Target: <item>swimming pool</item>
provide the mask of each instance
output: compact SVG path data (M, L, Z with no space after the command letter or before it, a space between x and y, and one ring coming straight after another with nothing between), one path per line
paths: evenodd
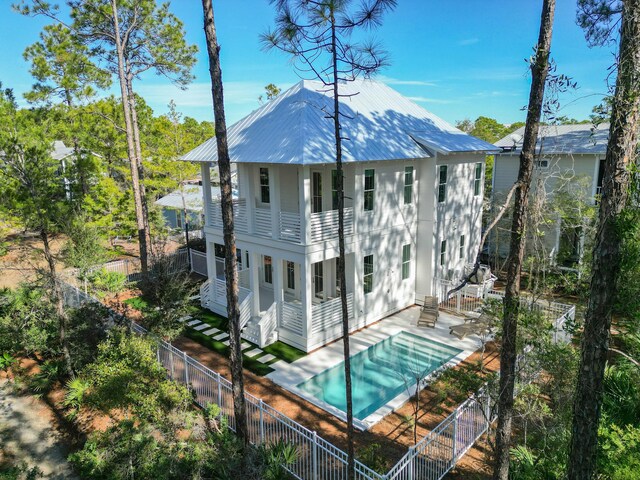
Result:
M373 345L351 357L351 369L354 418L361 421L400 394L414 388L417 377L424 378L459 354L462 350L406 332L401 332ZM344 361L297 385L296 388L309 395L344 412L346 408Z

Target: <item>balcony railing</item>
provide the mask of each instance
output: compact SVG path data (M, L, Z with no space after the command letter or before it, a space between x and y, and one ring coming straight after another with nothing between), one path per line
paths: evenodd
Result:
M316 334L326 330L342 322L342 310L341 299L338 297L312 306L312 334ZM353 318L353 293L347 293L347 302L349 318Z
M233 199L234 221L234 226L236 232L248 233L248 221L246 199ZM221 205L221 200L212 200L209 208L211 226L222 229L223 227Z
M338 210L330 210L311 214L310 225L312 243L320 242L338 237ZM353 207L344 208L344 234L348 235L353 233Z

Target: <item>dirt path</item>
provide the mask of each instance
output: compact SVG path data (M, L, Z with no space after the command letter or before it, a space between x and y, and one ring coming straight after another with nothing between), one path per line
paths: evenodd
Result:
M44 403L32 396L15 394L6 379L0 379L0 467L5 462L12 464L24 462L30 467L37 466L42 472L45 479L56 480L77 480L66 460L68 451L62 442L60 434L52 427L54 420L52 414Z

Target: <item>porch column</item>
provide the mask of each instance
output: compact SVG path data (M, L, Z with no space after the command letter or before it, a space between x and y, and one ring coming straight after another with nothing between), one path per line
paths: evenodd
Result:
M284 275L283 270L283 259L276 257L272 257L273 273L273 281L274 301L276 304L277 321L277 325L280 326L281 322L282 302L284 301L283 278Z
M311 217L311 210L310 191L311 187L310 172L310 167L305 165L300 167L299 172L299 207L300 217L301 239L301 245L309 245L311 242L311 225L310 221Z
M260 312L260 291L259 268L259 264L261 256L253 252L250 252L250 289L253 293L252 316L257 316Z
M281 209L280 180L281 170L280 166L273 165L271 169L272 174L270 176L270 196L271 218L271 222L272 238L278 240L280 237L280 215Z
M246 200L247 224L248 233L253 235L255 220L254 216L255 206L255 194L254 171L253 165L243 164L238 164L238 175L243 174L244 185L246 190Z
M210 211L212 198L211 197L211 187L210 172L211 164L207 162L201 164L201 173L203 192L204 201L204 205L205 225L211 225Z
M306 343L308 348L312 335L312 288L313 288L311 280L311 265L309 257L305 255L304 259L300 264L300 275L301 301L302 319L303 323L306 327Z
M207 269L207 277L213 281L216 277L215 253L214 242L209 241L205 241Z

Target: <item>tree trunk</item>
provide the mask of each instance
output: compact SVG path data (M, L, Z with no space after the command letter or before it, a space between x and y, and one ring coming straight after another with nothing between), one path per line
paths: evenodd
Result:
M608 145L605 159L603 185L599 213L599 224L593 252L589 302L585 318L581 358L574 403L574 412L568 471L568 479L573 480L587 480L594 477L596 466L597 440L598 426L603 393L603 380L609 345L612 308L616 292L616 284L620 269L622 240L621 215L627 203L631 177L629 168L636 160L637 136L640 120L640 0L624 0L623 6L616 87L613 102Z
M350 357L350 345L348 308L346 286L345 263L344 214L344 184L342 158L342 144L339 108L339 82L336 47L337 49L335 19L332 11L331 18L331 31L334 110L333 114L336 151L336 187L338 199L338 212L339 226L338 230L339 246L339 253L337 267L337 272L339 281L342 317L345 383L346 403L347 431L348 480L353 480L355 476L355 464L354 441L352 385Z
M111 5L113 17L114 31L114 39L118 61L118 77L120 86L125 125L127 144L127 148L130 165L131 177L138 235L141 266L143 273L146 273L148 268L148 252L146 223L144 212L139 175L139 165L140 159L137 157L134 136L125 69L124 47L121 42L118 13L117 0L111 0Z
M44 249L44 255L48 266L53 295L53 299L55 306L59 324L59 340L63 355L67 372L70 376L74 375L68 341L66 337L67 323L67 318L64 303L64 299L56 270L56 264L55 259L51 251L49 241L49 235L45 229L40 229L40 235Z
M555 0L544 0L538 41L534 60L531 66L532 80L522 150L520 156L520 164L515 195L509 256L508 257L500 365L500 374L498 408L498 423L496 431L496 442L494 480L507 480L509 475L509 454L512 425L517 352L516 351L517 325L520 303L520 278L526 241L525 232L526 216L535 152L548 69L555 4Z
M232 197L232 187L231 172L224 107L222 76L219 53L220 48L218 44L212 4L211 0L202 0L204 16L204 27L207 43L214 109L215 130L217 146L221 194L221 202L225 251L225 273L227 293L227 310L229 322L231 355L230 360L236 433L246 445L249 441L247 428L241 346L239 322L240 318L238 299L238 278Z

